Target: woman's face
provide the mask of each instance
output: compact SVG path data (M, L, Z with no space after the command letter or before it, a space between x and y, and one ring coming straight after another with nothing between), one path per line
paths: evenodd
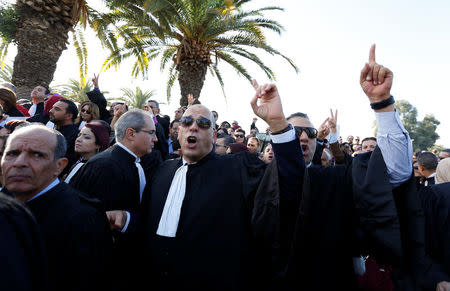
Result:
M84 121L88 122L92 120L92 114L91 109L89 105L84 105L81 109L81 113L80 111L82 121Z
M83 127L81 131L79 133L77 138L75 142L75 152L81 155L84 154L95 154L98 150L101 147L95 143L95 136L91 130L92 129L86 128L88 127Z

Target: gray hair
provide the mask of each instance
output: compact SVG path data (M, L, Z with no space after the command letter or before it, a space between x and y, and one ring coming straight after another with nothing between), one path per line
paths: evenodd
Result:
M126 129L131 128L138 132L142 130L145 126L145 117L152 119L152 115L145 111L141 109L132 109L123 114L118 120L115 126L115 136L117 141L122 141L126 134Z
M67 149L67 143L65 137L58 131L54 129L49 128L39 123L31 123L31 124L18 127L10 136L7 141L9 143L14 137L15 136L23 132L24 131L31 131L37 129L41 129L46 131L54 135L56 139L56 145L53 152L54 152L54 159L55 161L65 156Z

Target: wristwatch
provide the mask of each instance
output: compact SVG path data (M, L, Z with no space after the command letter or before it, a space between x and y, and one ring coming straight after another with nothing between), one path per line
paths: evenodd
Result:
M288 126L281 130L276 132L271 132L272 135L276 135L286 133L284 132L288 132L288 131L293 129L293 127L291 123L289 123Z
M390 105L395 103L394 97L391 94L390 97L387 99L383 100L379 102L370 103L371 108L374 110L379 110L384 108Z

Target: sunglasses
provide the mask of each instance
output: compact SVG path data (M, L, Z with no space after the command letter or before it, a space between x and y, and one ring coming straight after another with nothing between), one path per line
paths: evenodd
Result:
M181 124L183 127L187 127L191 126L194 122L195 121L200 128L205 129L209 129L211 126L211 122L209 119L205 118L201 117L203 118L193 119L194 118L187 116L185 116L181 118Z
M414 166L413 168L414 170L418 170L418 166Z
M81 111L82 113L91 114L91 111L82 109Z
M298 137L300 137L303 131L307 134L308 138L316 138L318 133L317 129L316 129L312 127L302 127L294 126L295 130Z
M238 138L244 138L244 135L242 134L235 134L235 137Z

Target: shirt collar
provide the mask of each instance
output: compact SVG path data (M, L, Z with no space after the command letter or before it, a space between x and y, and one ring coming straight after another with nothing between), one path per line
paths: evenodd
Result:
M433 173L429 176L426 178L431 178L436 176L436 172Z
M135 155L137 154L135 154L124 145L122 143L118 142L115 143L122 148L131 155L136 158L136 163L139 163L140 162L140 158Z
M44 194L59 184L60 182L58 178L55 178L55 180L45 188L37 194L31 198L26 201L27 202L28 202L35 199L36 198Z

